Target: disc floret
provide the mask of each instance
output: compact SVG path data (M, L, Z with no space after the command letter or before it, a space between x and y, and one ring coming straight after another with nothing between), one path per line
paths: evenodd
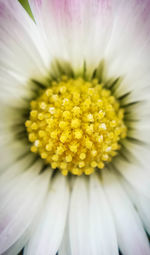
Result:
M83 174L90 175L96 167L100 169L104 168L105 162L110 162L120 148L119 141L126 137L127 129L123 121L124 115L124 110L120 108L119 104L113 95L111 95L111 91L104 88L96 79L88 82L81 78L71 79L64 77L59 81L51 83L53 84L48 88L35 100L31 102L31 108L29 120L27 120L25 124L27 129L29 141L32 143L31 150L32 152L37 153L54 169L58 168L64 176L70 172L75 175L79 175Z

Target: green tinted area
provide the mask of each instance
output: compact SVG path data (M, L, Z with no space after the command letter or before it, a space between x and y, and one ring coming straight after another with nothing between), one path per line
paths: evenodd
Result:
M19 0L19 1L29 14L33 19L33 16L29 5L28 0Z

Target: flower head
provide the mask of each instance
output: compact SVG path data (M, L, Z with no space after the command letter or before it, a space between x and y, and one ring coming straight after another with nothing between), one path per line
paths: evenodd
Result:
M0 73L1 85L0 104L1 108L0 141L1 166L0 171L0 254L17 254L24 247L24 255L68 255L118 255L120 250L123 255L150 255L150 250L146 233L150 234L150 174L149 170L150 128L150 64L149 60L150 46L149 26L150 22L150 0L121 1L117 0L28 0L35 20L32 20L17 0L0 0Z
M95 79L91 82L87 82L80 78L67 80L66 76L64 79L57 83L52 84L37 100L31 102L31 108L29 120L25 122L27 129L29 141L32 141L31 151L37 153L50 164L53 169L59 168L62 174L66 175L70 172L76 175L80 175L84 173L88 175L94 172L95 167L101 168L100 169L104 167L104 162L110 162L120 148L119 141L126 137L126 127L123 120L124 114L118 103L114 97L110 95L111 91L104 89Z

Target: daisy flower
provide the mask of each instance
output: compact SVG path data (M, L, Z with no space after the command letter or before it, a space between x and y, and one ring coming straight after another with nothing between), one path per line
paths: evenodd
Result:
M0 141L0 254L15 255L22 251L24 255L115 255L119 254L128 255L146 255L150 254L148 238L150 231L150 160L149 154L150 144L150 27L150 0L28 0L33 14L32 20L17 0L0 0Z

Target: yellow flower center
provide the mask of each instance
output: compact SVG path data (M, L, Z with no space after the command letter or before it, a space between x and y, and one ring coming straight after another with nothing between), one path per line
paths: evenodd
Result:
M31 102L31 108L29 120L27 120L25 124L27 129L29 141L32 143L31 150L32 152L40 154L41 158L51 165L52 169L58 168L63 175L67 175L69 172L75 175L79 175L83 174L90 175L96 167L102 169L106 162L110 162L120 148L119 140L126 137L127 129L123 121L124 115L124 110L120 108L119 104L109 90L103 88L101 84L95 79L89 82L82 79L83 78L71 79L64 77L58 82L53 82L51 86L45 90L43 94L34 101Z

